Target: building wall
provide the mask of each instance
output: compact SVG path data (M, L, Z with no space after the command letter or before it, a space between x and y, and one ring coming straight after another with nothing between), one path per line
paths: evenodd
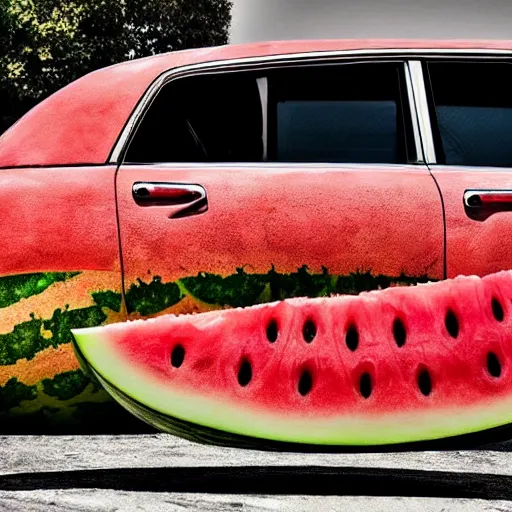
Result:
M268 40L318 38L470 38L512 39L512 0L315 0L234 0L233 20L231 42L238 43Z

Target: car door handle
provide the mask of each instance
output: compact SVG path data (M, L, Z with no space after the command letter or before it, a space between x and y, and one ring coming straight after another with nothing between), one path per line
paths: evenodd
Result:
M467 216L474 220L484 221L492 215L499 212L512 211L512 190L472 189L474 190L465 190L463 198L465 211Z
M205 213L208 209L208 203L206 190L201 185L191 184L160 182L135 182L132 187L132 195L135 202L140 206L146 207L157 206L174 207L168 218L178 218Z

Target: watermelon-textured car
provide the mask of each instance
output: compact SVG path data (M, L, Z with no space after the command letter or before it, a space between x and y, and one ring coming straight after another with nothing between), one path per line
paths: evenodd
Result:
M0 272L0 428L18 431L100 431L139 428L96 382L83 373L73 349L71 330L174 313L192 313L256 305L294 297L320 297L441 280L462 274L482 276L512 267L512 144L512 104L510 99L512 42L355 40L282 42L189 50L126 62L89 74L47 98L0 137L1 224L4 236Z

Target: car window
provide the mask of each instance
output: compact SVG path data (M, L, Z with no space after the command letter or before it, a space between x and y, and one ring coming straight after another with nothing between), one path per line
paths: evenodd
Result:
M300 70L285 73L281 72L269 76L269 116L271 128L269 143L269 158L276 161L304 162L402 163L407 161L406 115L401 93L400 66L395 64L355 64L334 67L315 72Z
M449 165L512 167L512 146L510 142L512 135L512 98L510 91L512 84L512 65L508 63L435 62L428 64L428 75L431 86L433 118L438 124L434 126L438 142L437 146L438 162Z
M166 85L157 96L144 117L127 151L125 161L135 163L181 162L204 162L261 161L263 154L262 131L262 111L259 92L255 77L234 74L220 77L194 77L175 80Z
M409 113L403 81L403 63L369 63L274 69L258 72L236 72L214 75L188 77L172 81L162 89L145 115L126 153L125 162L134 163L179 162L248 162L403 163L413 158ZM263 79L265 94L261 94Z

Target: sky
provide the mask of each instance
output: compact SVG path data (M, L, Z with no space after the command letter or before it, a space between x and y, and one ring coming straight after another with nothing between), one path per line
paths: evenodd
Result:
M234 0L233 18L231 34L231 43L238 43L271 40L317 38L465 38L512 39L512 0Z

